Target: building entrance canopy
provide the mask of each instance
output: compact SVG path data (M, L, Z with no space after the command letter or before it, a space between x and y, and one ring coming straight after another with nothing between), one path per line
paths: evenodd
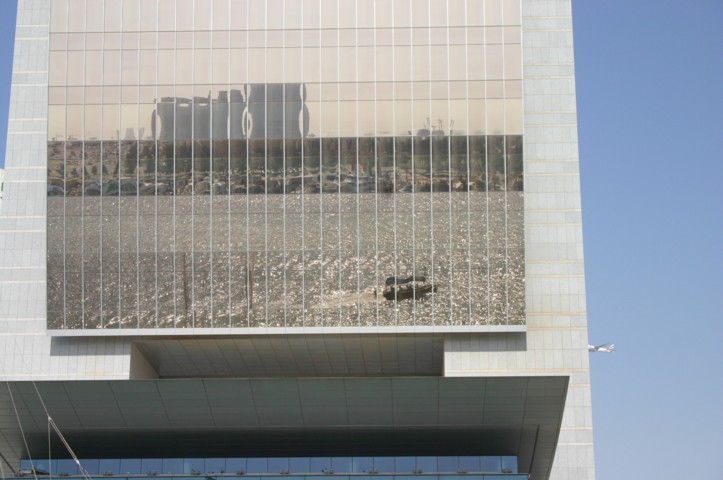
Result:
M520 472L534 473L536 479L548 477L558 437L568 382L568 377L514 377L492 378L393 377L383 378L238 379L35 382L49 413L79 458L270 456L379 455L517 455ZM47 418L32 382L9 383L28 443L29 452L25 451L7 387L0 390L1 420L0 453L13 470L28 453L37 458L46 458L48 450ZM58 457L66 453L56 438L51 447Z

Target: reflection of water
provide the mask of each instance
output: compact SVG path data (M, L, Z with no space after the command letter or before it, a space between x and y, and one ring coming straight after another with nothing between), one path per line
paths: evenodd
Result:
M160 198L73 199L58 197L49 198L48 312L51 329L63 325L64 305L82 305L80 309L64 312L68 328L165 327L234 327L515 324L524 322L524 231L521 193L477 193L381 195L319 195L253 196L237 198ZM391 302L380 296L387 276L425 275L429 282L440 285L437 293L422 298ZM65 211L66 227L58 220Z
M370 291L353 292L333 291L327 293L321 302L316 308L321 308L332 309L340 307L345 307L364 304L375 304L377 301L377 295L374 290Z

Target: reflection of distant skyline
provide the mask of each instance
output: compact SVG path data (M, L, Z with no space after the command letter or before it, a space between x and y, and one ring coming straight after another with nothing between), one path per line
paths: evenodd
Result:
M162 141L184 140L235 139L243 139L247 138L262 139L301 138L308 135L309 113L305 104L306 90L304 84L294 83L292 84L250 84L241 89L234 89L219 92L218 97L213 100L210 95L191 99L178 97L162 97L152 117L152 135ZM160 134L157 123L160 119Z

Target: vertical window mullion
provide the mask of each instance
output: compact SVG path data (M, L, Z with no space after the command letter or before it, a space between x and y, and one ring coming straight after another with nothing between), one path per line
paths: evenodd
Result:
M192 45L191 68L192 73L191 78L191 96L190 100L191 116L191 170L190 174L191 188L190 200L191 208L190 234L191 238L190 247L191 267L190 282L191 286L190 319L192 328L196 328L196 316L197 304L195 292L196 276L196 249L195 226L195 209L197 198L196 194L197 180L195 176L196 170L196 151L195 146L197 133L195 128L196 118L196 111L195 86L196 76L195 21L195 15L192 16L191 33L193 37ZM192 9L195 13L195 0L192 0Z
M318 78L320 85L320 110L319 127L320 137L318 162L319 174L319 223L320 245L319 256L320 260L319 267L319 293L320 297L319 306L319 310L320 326L325 326L324 307L325 302L324 291L324 251L325 247L324 236L324 211L323 202L324 198L323 194L324 190L323 163L325 159L324 150L324 129L325 125L323 113L324 111L324 97L326 86L324 82L323 69L323 59L322 54L323 50L322 35L323 29L321 28L323 12L323 6L320 1L318 22L319 48L319 73Z
M485 26L483 30L483 42L485 51L484 60L484 96L486 107L484 113L484 130L486 137L484 153L485 183L485 217L487 278L487 300L486 304L487 308L485 323L489 324L491 320L491 315L492 309L491 305L492 297L492 287L490 269L491 264L490 235L490 208L489 204L490 200L489 185L489 141L490 137L488 128L489 122L489 110L487 102L488 96L487 94L489 73L488 69L487 40L488 28ZM486 19L486 1L482 6L483 19Z
M340 70L340 32L341 28L340 19L340 6L338 0L336 2L337 19L336 23L337 29L337 59L336 63L337 67L336 77L337 81L337 129L336 133L337 141L337 157L336 161L337 169L337 198L336 200L338 208L337 212L338 230L337 236L338 246L338 258L337 269L338 275L339 309L339 326L344 325L343 318L342 297L343 299L342 270L342 217L341 178L341 116L340 83L341 79Z
M155 309L154 322L155 328L159 328L159 303L158 299L159 295L158 283L159 255L158 228L158 166L159 162L158 147L158 131L154 135L154 185L154 244L154 293ZM159 13L160 7L156 1L156 17L155 42L157 54L157 59L160 51L159 44ZM154 100L156 105L156 115L158 110L158 68L159 70L158 62L156 62L156 83L155 87L156 93Z
M253 295L252 282L253 284L252 256L250 238L250 194L248 190L250 175L249 176L250 162L250 143L251 137L249 133L249 125L248 112L250 90L249 79L249 51L250 27L249 22L250 4L247 0L246 7L246 67L246 81L244 87L244 114L242 117L242 131L244 132L246 153L246 184L247 188L245 197L246 215L246 290L247 299L246 316L246 328L251 326L253 299Z
M397 235L397 202L398 200L396 180L397 176L397 165L396 138L392 130L391 146L392 144L392 171L393 211L394 230L393 234L394 250L394 276L396 277L400 274L397 271L398 260L397 249L398 242ZM394 66L395 60L395 33L394 24L394 7L391 3L391 14L392 36L391 48L392 62L391 74L392 76L392 122L393 128L396 127L396 97L395 90L396 70ZM412 311L416 311L416 298L412 300ZM412 324L414 324L414 312L412 315ZM411 270L414 271L414 265Z
M287 277L288 262L287 251L287 226L286 222L287 212L287 174L286 151L287 133L286 129L287 111L286 92L287 88L286 81L286 12L286 2L282 2L282 31L284 35L282 42L282 91L282 106L281 110L282 114L282 133L281 137L282 171L282 240L282 271L283 277L282 281L283 285L283 326L288 327Z
M356 186L355 190L356 202L356 250L357 256L356 260L357 288L357 325L361 325L364 321L361 316L367 312L358 307L361 305L361 262L360 219L359 164L359 64L358 41L358 20L359 16L358 5L359 0L355 0L355 45L354 47L355 53L355 137L354 141L355 147L355 166ZM373 301L377 302L376 294ZM376 293L377 284L374 290Z
M228 318L228 327L232 326L233 305L232 298L232 259L233 257L231 235L231 202L232 188L231 165L231 148L232 142L231 127L232 110L231 93L231 78L232 74L231 61L231 27L230 23L231 13L231 4L229 0L227 12L228 26L227 63L229 67L227 76L228 96L228 107L227 130L225 136L227 140L227 183L228 187L227 206L227 268Z
M177 95L178 91L176 83L176 75L178 59L175 52L177 44L177 36L176 27L178 23L178 13L176 8L174 8L175 15L174 18L174 43L173 66L173 161L173 217L172 221L173 225L173 243L172 247L173 267L173 327L175 329L179 322L177 290L178 288L178 261L177 216L178 207L177 201L179 181L177 173L177 132L178 128L177 123L177 112L179 103Z
M411 117L412 125L410 125L411 153L412 160L411 164L412 178L412 217L412 259L413 267L412 275L417 276L416 239L416 199L418 198L416 188L416 170L415 153L414 116L414 109L415 103L413 75L414 69L414 28L412 0L409 0L410 24L410 77ZM415 298L413 309L413 319L415 326L417 322L417 303Z
M80 271L81 275L81 296L82 300L81 305L81 328L86 329L85 301L86 297L85 258L85 218L86 214L85 205L85 173L86 151L85 147L86 135L86 89L85 82L87 66L86 32L83 32L83 68L84 72L83 79L83 111L82 142L81 171L80 175L81 179L81 207L80 216L81 220L80 231L81 255ZM83 25L87 25L86 21Z
M67 287L67 227L67 209L68 187L67 183L68 171L68 156L67 147L69 138L67 98L68 99L68 52L66 44L65 59L65 79L66 103L64 112L65 118L65 129L63 137L63 232L63 278L62 282L63 288L63 328L68 328ZM67 2L65 3L66 13L66 32L69 27L69 6Z
M122 69L123 65L122 60L124 43L122 38L123 34L123 16L121 13L120 20L121 51L118 57L118 67L120 82L120 96L118 100L118 116L117 123L118 127L117 140L117 169L118 173L117 180L118 191L117 206L117 211L118 235L117 239L118 257L118 271L117 269L118 289L118 329L122 328L123 319L122 316L123 312L122 297L122 269L121 254L122 250L121 233L121 220L122 216L121 201L121 190L122 186L121 179L121 132L123 116L122 115Z
M209 112L208 116L209 128L209 186L209 211L208 215L209 233L208 261L209 301L209 321L208 326L215 327L214 305L215 301L214 268L214 182L214 138L213 120L214 100L213 96L214 90L214 73L213 62L214 58L213 27L213 13L214 5L212 0L210 6L211 36L210 53L211 66L208 104Z
M306 327L306 272L305 217L306 213L305 204L305 174L306 170L305 159L305 138L304 133L307 127L306 123L306 118L302 111L302 122L304 122L301 129L301 189L301 253L301 313L302 317L301 322L302 326ZM305 50L304 45L305 34L304 23L304 0L301 0L301 79L302 87L304 84L304 54Z
M372 168L374 169L374 186L375 228L375 286L380 286L379 259L379 191L378 193L379 179L378 159L377 150L377 104L376 85L373 93L374 103L374 108L373 131L374 145L373 149L374 155L374 160ZM372 78L376 79L377 69L376 46L376 34L374 34L373 45L374 58L373 69L373 74ZM376 325L380 326L379 307L378 296L375 300L376 306ZM376 0L374 0L373 11L373 23L374 31L376 28Z
M430 114L428 143L429 155L430 195L430 253L431 283L435 285L435 269L436 271L435 258L434 213L434 201L435 197L434 192L434 156L433 139L432 135L434 130L434 115L432 97L432 55L431 0L426 0L427 6L428 52L428 76L429 116ZM436 300L433 294L430 299L431 307L431 318L433 326L437 324L436 313Z
M465 127L466 147L466 162L467 178L466 185L467 207L467 288L468 292L467 311L467 321L470 325L474 323L472 316L472 280L471 275L473 263L471 244L472 237L471 230L471 204L470 181L471 177L470 164L470 153L469 100L470 96L469 87L469 80L468 49L469 41L468 34L470 26L469 22L467 6L467 1L464 1L464 16L465 50L464 60L465 70L465 95L466 123Z
M268 49L268 3L265 1L264 14L264 117L264 221L264 274L265 326L269 327L269 276L270 272L269 265L269 245L268 241L269 231L268 219L269 171L269 142L268 95L269 86L268 79L268 58L269 54Z
M510 278L509 269L509 231L508 224L509 218L508 197L507 174L507 135L503 136L503 173L504 219L504 235L505 247L504 251L505 259L504 284L504 323L509 325L509 282ZM506 86L507 82L505 66L505 57L506 43L503 36L502 47L502 85L503 107L503 117L502 121L503 129L503 133L507 134L507 91ZM501 2L501 17L504 18L504 2Z
M136 78L137 105L136 112L136 166L135 170L136 182L136 320L137 328L141 328L141 306L140 283L141 276L140 245L140 223L141 219L140 214L140 155L142 139L140 133L140 112L141 108L140 81L140 42L137 53L138 70L139 74ZM141 7L139 1L138 5L139 25L141 16Z
M105 106L103 101L105 89L105 80L104 76L105 68L105 36L103 33L101 43L102 42L101 48L103 53L101 56L101 79L100 94L101 98L100 135L100 156L99 163L101 168L99 170L100 185L99 190L100 190L99 235L99 254L100 298L100 316L99 327L104 329L104 299L105 288L103 263L104 253L103 243L104 235L104 194L103 190L104 180L104 170L103 166L105 139L105 128L104 124L105 118ZM105 31L105 5L103 5L103 32Z
M453 295L455 290L454 285L454 269L455 251L452 232L453 226L453 211L452 207L453 199L452 167L452 152L453 130L454 120L452 119L451 96L451 89L450 84L451 80L450 69L450 39L449 32L450 28L449 13L449 0L445 0L446 18L446 41L447 71L446 79L447 87L447 107L448 117L447 126L448 130L447 135L447 142L448 174L447 182L448 188L449 236L447 258L448 258L449 280L449 311L446 322L447 325L454 325L454 308Z

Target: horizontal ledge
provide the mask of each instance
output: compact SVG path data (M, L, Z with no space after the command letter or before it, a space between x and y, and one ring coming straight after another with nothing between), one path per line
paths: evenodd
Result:
M230 335L273 335L360 334L426 334L449 333L523 333L527 331L527 325L475 325L471 326L416 326L364 327L271 327L195 328L170 328L124 329L119 328L105 329L50 329L46 331L47 335L55 337L123 336L146 336L150 337L167 336L207 336Z

